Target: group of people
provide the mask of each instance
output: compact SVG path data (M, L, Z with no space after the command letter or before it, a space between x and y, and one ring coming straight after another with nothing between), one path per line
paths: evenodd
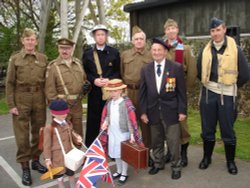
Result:
M190 135L187 122L187 93L191 91L197 77L201 81L200 106L202 133L204 156L199 165L199 169L206 169L210 165L215 141L216 125L219 121L221 133L225 148L228 172L236 175L238 171L235 161L236 138L233 127L237 114L237 89L249 80L248 63L242 51L231 37L226 36L226 26L223 20L212 18L209 28L211 39L200 53L196 62L189 45L185 45L179 35L179 28L177 22L169 18L164 25L164 37L153 39L150 51L146 49L146 35L137 25L132 28L132 41L133 47L121 53L116 49L107 44L109 30L103 25L97 25L92 29L91 34L95 41L95 46L83 51L82 62L72 56L74 42L67 38L62 38L57 41L59 57L48 64L46 56L36 51L35 48L37 43L36 34L32 29L25 29L21 39L24 48L19 52L11 56L8 67L6 83L6 94L10 112L13 116L13 125L17 148L16 161L20 163L23 171L22 178L22 183L27 186L32 184L29 162L32 159L32 169L44 174L49 166L63 165L63 159L57 160L59 145L55 146L51 145L52 141L58 143L58 138L54 130L65 136L64 142L69 152L71 139L76 145L81 145L84 136L86 145L88 148L99 134L101 129L105 130L101 136L102 142L107 144L109 157L115 158L117 169L113 176L114 180L119 178L119 183L124 184L128 177L127 172L128 164L121 159L120 142L126 140L148 147L153 152L149 160L149 175L154 175L165 168L166 163L171 162L172 179L179 179L181 175L181 168L188 165L187 149L189 145ZM46 126L45 131L44 156L46 168L38 161L41 152L38 148L39 129L46 125L46 103L48 103L53 117L52 123ZM83 134L81 96L88 94L88 101L86 135ZM56 177L59 187L63 187L63 173L73 178L74 172L67 169ZM70 186L74 187L74 180L70 179Z

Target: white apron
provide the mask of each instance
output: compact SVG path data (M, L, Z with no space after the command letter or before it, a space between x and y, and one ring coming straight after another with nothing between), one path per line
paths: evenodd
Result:
M110 110L110 124L108 130L108 152L110 157L113 158L120 158L121 156L121 142L129 139L130 135L129 132L124 132L126 133L121 132L119 124L119 105L123 100L123 98L121 97L115 101L113 100L111 101Z

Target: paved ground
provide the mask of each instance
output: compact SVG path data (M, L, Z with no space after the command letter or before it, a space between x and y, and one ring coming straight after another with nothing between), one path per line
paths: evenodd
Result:
M195 146L190 146L188 155L189 159L189 165L182 170L182 177L178 180L172 180L171 175L170 164L166 165L165 170L161 171L156 175L148 175L148 169L140 170L137 175L131 167L129 169L129 177L127 183L120 187L127 188L160 188L164 187L169 188L241 188L250 188L250 163L236 159L239 171L238 175L235 176L231 175L227 172L225 160L224 156L219 154L214 154L211 166L206 170L202 170L198 169L198 165L202 157L202 148ZM22 185L20 180L21 172L20 165L15 162L15 157L16 147L12 129L11 119L11 115L0 116L0 188L11 188L28 187ZM57 188L55 181L39 181L40 174L34 171L32 171L33 188ZM110 188L113 186L99 181L98 188ZM115 166L113 162L109 162L111 171L115 172ZM79 176L79 170L76 175Z

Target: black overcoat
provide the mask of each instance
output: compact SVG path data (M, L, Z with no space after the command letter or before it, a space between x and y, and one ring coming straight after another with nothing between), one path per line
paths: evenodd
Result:
M88 96L88 100L87 121L87 126L85 142L87 147L89 147L99 133L101 117L102 110L106 101L102 101L102 95L101 88L94 85L94 80L99 77L94 59L93 55L93 51L96 50L95 47L85 51L82 58L83 66L85 71L87 75L87 79L92 83L92 89ZM103 78L110 78L108 79L120 78L120 55L117 49L106 45L103 51L97 50L97 52L101 66L102 70Z

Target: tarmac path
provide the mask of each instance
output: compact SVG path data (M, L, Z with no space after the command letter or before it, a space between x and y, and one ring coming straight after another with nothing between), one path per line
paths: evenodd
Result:
M198 169L198 165L202 157L202 148L198 146L190 146L188 151L189 165L182 169L182 177L178 180L171 180L171 171L170 164L166 165L164 170L155 175L148 175L148 169L142 170L141 169L137 175L132 167L129 167L128 173L129 177L125 185L121 186L123 188L194 188L250 188L250 163L242 160L236 159L236 163L239 171L238 175L231 175L227 172L226 163L224 155L213 153L212 163L207 170L202 170ZM28 187L21 184L21 170L20 165L16 163L15 159L16 147L14 136L12 128L11 115L0 115L0 182L0 188L19 188ZM31 187L36 188L56 188L57 186L55 181L48 180L44 181L39 180L40 175L38 172L31 170L33 183ZM98 188L111 188L112 185L98 181ZM109 165L112 172L115 172L115 166L114 162L109 162ZM79 169L76 173L77 178L79 175ZM120 187L115 180L116 187Z

